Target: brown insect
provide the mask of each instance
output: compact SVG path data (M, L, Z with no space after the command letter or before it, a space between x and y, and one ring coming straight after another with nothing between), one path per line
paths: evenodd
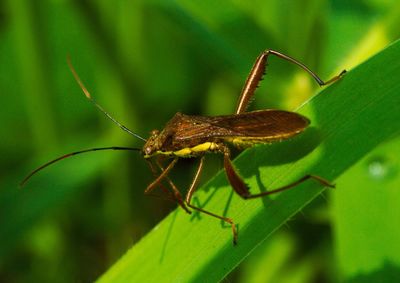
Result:
M345 71L325 82L303 64L288 56L273 50L268 50L261 53L255 62L242 90L235 113L231 115L213 116L196 116L186 115L178 112L166 125L163 131L153 130L150 137L146 140L122 125L103 109L92 97L80 79L68 58L68 64L75 78L88 99L109 118L125 131L145 142L144 148L116 147L92 148L67 154L48 162L31 172L20 184L23 185L36 173L46 167L60 160L74 155L92 151L105 150L136 150L142 153L155 177L154 181L146 187L145 194L151 194L155 188L160 187L164 192L181 206L186 212L191 213L190 208L225 221L231 225L233 236L233 244L237 243L238 233L234 221L230 218L218 215L192 204L192 197L198 186L199 178L204 165L205 154L210 152L222 154L224 159L224 168L228 180L235 192L244 199L248 199L261 197L289 189L309 179L313 179L325 186L335 187L319 176L307 175L292 183L272 190L256 194L251 194L248 187L237 172L232 163L229 145L240 148L250 147L259 143L270 143L287 139L300 133L309 125L309 120L302 115L292 112L271 109L247 112L246 109L266 69L268 56L274 55L297 65L311 75L320 86L329 84L341 78ZM180 158L196 157L201 158L194 177L184 199L176 186L168 176L169 173ZM166 158L173 159L164 169L161 160ZM163 185L164 179L169 184L168 188Z

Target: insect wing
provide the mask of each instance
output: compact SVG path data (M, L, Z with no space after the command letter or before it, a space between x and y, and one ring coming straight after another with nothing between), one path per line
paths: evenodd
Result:
M264 110L258 111L250 112L223 119L217 122L219 126L226 128L230 128L232 132L237 133L237 136L250 137L264 137L277 138L295 135L296 134L304 130L309 124L309 120L305 117L299 114L293 112L278 110Z
M232 131L232 129L228 126L221 126L216 119L224 117L230 117L228 116L217 116L213 117L201 116L194 116L182 115L178 123L174 133L175 134L174 138L178 141L183 141L199 139L205 139L215 137L232 136L238 133Z
M180 140L208 137L244 137L249 138L253 137L258 138L267 137L273 140L292 136L304 130L309 125L309 120L305 117L297 113L286 111L269 109L269 110L254 111L236 115L227 115L210 117L202 116L190 116L190 124L183 127L179 127L176 138Z

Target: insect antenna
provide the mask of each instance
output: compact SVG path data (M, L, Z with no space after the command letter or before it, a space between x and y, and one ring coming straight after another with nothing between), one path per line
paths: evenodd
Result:
M125 126L123 125L114 118L107 112L96 102L87 89L78 75L76 71L71 62L70 56L67 56L67 63L75 79L86 96L90 102L102 112L111 120L116 124L123 130L143 141L146 142L146 139L145 139L139 135L133 132Z
M139 148L125 147L120 147L115 146L111 147L92 148L84 150L69 153L61 156L46 163L35 169L24 178L20 183L20 187L23 187L30 178L37 173L43 169L59 161L70 157L76 155L89 152L104 150L124 150L141 151L141 149Z

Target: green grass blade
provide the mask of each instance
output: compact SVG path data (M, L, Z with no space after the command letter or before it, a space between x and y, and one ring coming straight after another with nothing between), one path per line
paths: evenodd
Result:
M309 117L313 122L311 128L298 138L268 146L258 146L245 151L235 160L235 164L254 192L262 191L289 183L306 174L311 173L322 176L330 180L334 180L380 143L400 133L400 111L398 111L400 87L398 76L400 72L400 43L397 42L350 72L339 82L325 89L301 108L299 112ZM100 278L99 282L215 282L220 280L244 259L251 251L323 190L321 186L313 182L303 184L295 189L263 199L245 201L232 194L222 171L204 187L208 190L200 190L196 195L196 202L205 209L231 217L239 224L239 245L233 247L230 227L208 216L196 214L190 216L179 210L173 212L130 250Z

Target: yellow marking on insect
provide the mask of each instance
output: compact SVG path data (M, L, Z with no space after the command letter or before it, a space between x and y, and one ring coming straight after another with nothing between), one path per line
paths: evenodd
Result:
M182 149L181 149L177 151L173 152L173 155L180 157L190 156L191 152L192 154L192 149L190 148L184 148Z
M172 156L183 157L189 157L196 153L216 150L218 147L217 143L211 142L206 142L201 144L200 144L190 148L183 148L176 151L157 151L156 155L157 154L160 154Z

